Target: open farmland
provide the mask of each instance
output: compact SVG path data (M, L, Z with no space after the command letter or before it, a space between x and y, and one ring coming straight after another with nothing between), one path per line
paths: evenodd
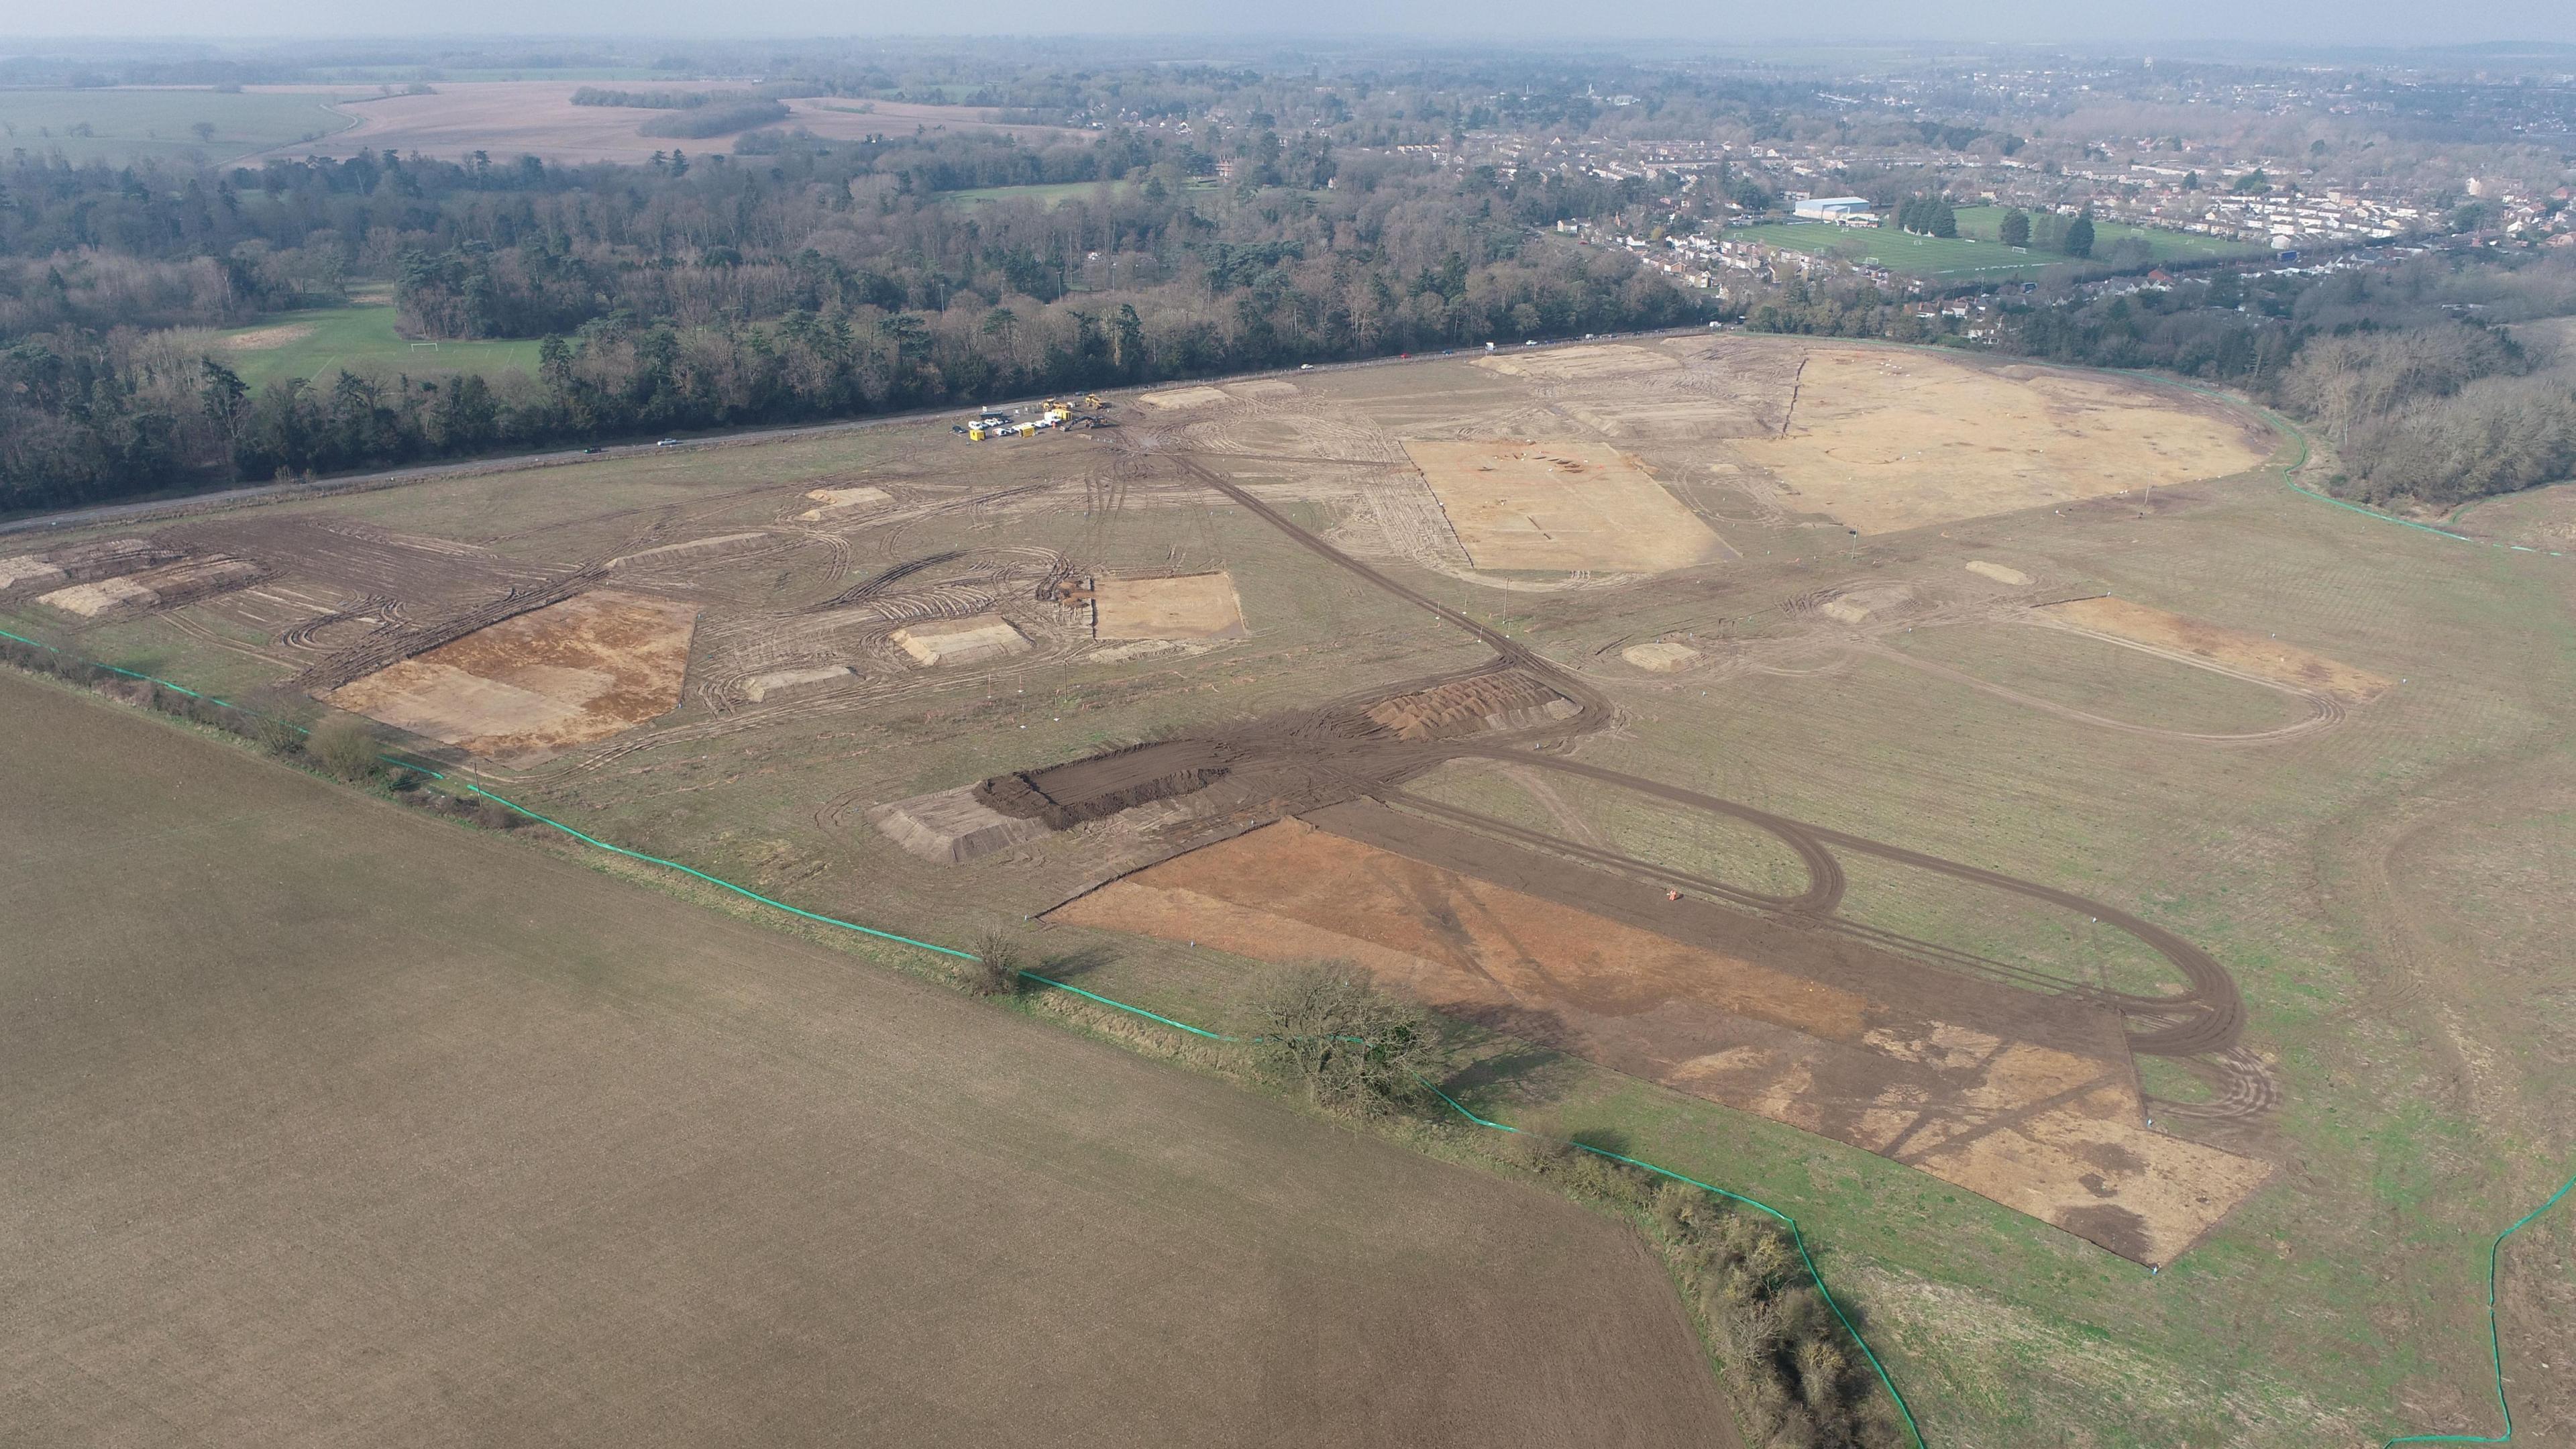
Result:
M282 145L315 141L356 124L355 118L332 108L333 100L359 92L359 87L345 86L290 93L245 90L224 92L202 87L86 87L78 89L0 89L0 144L38 158L58 150L72 163L118 166L146 160L222 163Z
M2525 861L2571 847L2557 722L2575 702L2576 586L2564 560L2462 544L2317 503L2279 484L2300 444L2240 404L2139 381L1881 346L1693 334L1164 387L1112 398L1111 427L971 444L936 421L271 504L0 558L8 628L311 715L352 681L469 640L499 669L512 622L605 591L688 606L695 620L676 704L535 760L481 755L415 732L393 740L550 817L813 909L943 941L1034 916L1080 986L1223 1030L1252 960L1342 956L1453 1022L1461 1099L1506 1121L1539 1112L1795 1213L1857 1295L1932 1441L2006 1445L2368 1445L2402 1429L2492 1429L2479 1284L2485 1239L2564 1177L2576 1083L2551 1032L2569 982L2532 929L2486 919L2555 878ZM215 555L255 565L259 581L217 596L88 620L39 601L56 576ZM2576 1351L2576 1332L2509 1252L2504 1313L2535 1365ZM2517 1417L2567 1427L2576 1403L2514 1358Z
M257 95L310 98L352 118L354 124L318 140L294 140L272 148L275 155L349 157L362 150L415 152L450 159L481 151L497 159L534 155L548 161L642 163L657 153L729 150L731 135L679 140L640 135L638 127L666 112L631 107L574 105L571 98L582 84L571 80L442 81L431 92L336 101L329 87L284 86L248 88ZM805 130L820 138L840 140L915 132L993 131L1031 140L1082 133L1051 127L1000 124L987 111L971 107L814 97L785 100L788 116L763 126ZM651 83L654 90L743 90L741 83L676 81Z
M0 1159L12 1164L0 1345L12 1438L51 1443L160 1439L387 1444L490 1442L1244 1443L1287 1437L1468 1446L1501 1442L1726 1443L1726 1413L1677 1296L1633 1233L1567 1202L1350 1136L1264 1100L493 838L419 818L47 685L0 677L0 724L19 745L0 785L10 949L0 970Z

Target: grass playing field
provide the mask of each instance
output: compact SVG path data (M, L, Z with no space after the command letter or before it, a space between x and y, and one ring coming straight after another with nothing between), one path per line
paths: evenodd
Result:
M1942 282L2033 280L2053 269L2074 265L2072 259L2040 250L2006 248L1995 240L2003 211L1999 208L1971 208L1957 212L1960 236L1946 239L1911 235L1892 228L1848 228L1821 222L1771 223L1729 231L1728 236L1756 240L1797 251L1886 267L1896 272ZM2094 259L2102 259L2116 242L2132 238L2143 242L2157 262L2265 256L2265 248L2184 233L2098 221Z
M532 339L417 343L398 334L395 327L396 309L387 301L358 300L347 306L272 314L256 325L213 333L209 350L255 387L289 377L317 380L339 370L497 373L514 367L534 374L540 343Z

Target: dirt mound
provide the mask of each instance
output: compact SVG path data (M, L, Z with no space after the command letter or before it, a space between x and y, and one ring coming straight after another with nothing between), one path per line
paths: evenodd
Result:
M262 568L242 560L219 556L188 559L135 573L74 585L39 596L38 602L85 619L101 619L159 608L175 607L246 586L266 576Z
M1040 820L1055 831L1107 817L1134 806L1197 791L1229 773L1230 752L1212 740L1179 740L1139 745L1032 772L1017 772L988 779L972 788L975 801L1006 817Z
M931 793L881 805L868 813L869 822L907 852L939 863L956 864L1048 834L1051 828L1044 820L1003 814L976 798L981 785Z
M935 620L898 629L889 637L909 656L923 667L960 666L1029 652L1034 646L1011 623L995 614L984 613L958 619Z
M2027 586L2031 581L2030 576L2022 571L2003 565L1977 559L1964 565L1966 570L1996 582L2016 587Z
M65 585L92 582L179 560L183 554L145 539L129 538L98 541L45 552L0 558L0 593L23 587L59 588Z
M1701 651L1676 641L1657 641L1630 646L1622 650L1622 658L1637 668L1655 673L1678 673L1703 658Z
M1480 674L1381 701L1365 711L1368 718L1406 741L1451 739L1493 731L1527 727L1565 719L1580 708L1549 687L1519 672L1506 670Z

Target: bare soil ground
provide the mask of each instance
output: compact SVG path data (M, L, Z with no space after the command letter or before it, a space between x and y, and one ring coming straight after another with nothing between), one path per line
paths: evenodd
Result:
M1094 583L1095 638L1114 640L1242 638L1246 630L1239 597L1229 574L1219 572L1158 578L1102 578Z
M322 140L286 144L263 154L348 157L363 149L413 151L448 159L483 150L497 159L533 154L549 161L642 163L658 151L725 151L731 137L698 140L646 137L637 132L644 122L668 112L625 107L575 106L570 99L581 83L539 80L439 82L431 94L390 96L345 102L335 107L359 122ZM979 108L817 98L787 100L790 115L775 126L805 128L819 137L849 141L871 134L909 134L914 130L1007 132L1030 140L1089 134L1052 127L998 124ZM739 82L630 82L608 88L664 90L741 90ZM261 86L253 91L331 93L330 87Z
M1725 546L1705 523L1671 497L1633 457L1602 446L1578 442L1451 442L1407 439L1403 447L1438 496L1454 531L1479 569L1660 572L1722 558Z
M2155 1134L2270 1165L2273 1177L2157 1277L2049 1224L2063 1199L2008 1210L1977 1194L2030 1175L1959 1153L1979 1189L1770 1119L1540 1041L1494 1036L1453 1087L1494 1116L1541 1110L1792 1210L1849 1270L1933 1441L2021 1446L2373 1446L2400 1429L2493 1431L2479 1274L2487 1237L2529 1206L2529 1177L2570 1152L2576 1079L2559 1070L2550 881L2528 863L2576 848L2562 813L2516 813L2547 791L2450 792L2450 773L2557 741L2576 702L2576 592L2564 558L2464 546L2316 504L2261 473L2034 506L1855 539L1753 456L1784 424L1869 438L1913 427L1903 377L1880 373L1849 420L1829 419L1804 339L1695 335L1639 344L1673 364L1585 376L1512 375L1464 357L1219 384L1204 405L1166 411L1114 396L1121 429L968 446L940 421L278 502L158 528L147 548L257 562L263 583L180 607L80 625L10 592L5 626L230 697L337 684L609 580L702 610L684 698L668 715L516 772L445 746L441 765L608 838L703 867L804 907L951 941L1277 821L1368 799L1536 858L1516 875L1408 842L1361 842L1461 878L1451 900L1498 888L1770 972L1805 973L1846 945L1900 957L1922 984L1972 981L2048 1011L2111 1008ZM1626 454L1740 556L1648 576L1479 569L1401 440L1571 439ZM1238 1024L1240 959L1191 940L1059 924L1048 939L1081 984L1193 1021ZM2367 702L2169 649L2048 626L2043 604L2109 593L2406 683ZM1221 572L1258 613L1244 639L1097 640L1083 581ZM997 615L1032 645L1026 653L925 670L894 632ZM2229 408L2110 382L2115 438ZM981 804L977 785L1015 774L1064 785L1066 829ZM1574 707L1491 727L1480 691L1508 674ZM1129 745L1213 746L1212 769L1093 770ZM2034 1031L1944 996L1909 1012L2015 1044ZM1956 1085L1952 1121L1975 1111L1957 1068L1896 1061L1863 1044L1870 1071ZM809 520L814 489L876 489L885 501ZM1983 368L1949 355L1876 348L1917 377ZM1760 935L1699 939L1678 924L1723 909ZM2548 1318L2547 1297L2518 1299L2508 1263L2508 1335ZM2424 876L2458 916L2385 906ZM2362 849L2434 820L2441 850ZM1697 656L1668 674L1630 662L1666 645ZM932 849L876 822L904 804ZM1886 974L1832 987L1882 1002ZM653 550L753 533L743 548ZM1687 986L1672 1009L1717 1017Z
M0 965L0 1160L45 1167L11 1175L0 1351L12 1437L51 1444L192 1441L333 1444L835 1442L917 1445L1337 1442L1731 1444L1727 1413L1673 1287L1631 1230L1564 1201L1344 1132L1247 1094L505 841L368 800L25 678L0 678L0 731L19 743L0 790L11 949Z
M568 749L611 737L670 710L679 703L696 611L688 604L599 589L505 620L341 686L326 696L332 704L504 763L522 765L540 762Z
M1781 436L1744 442L1746 454L1795 490L1797 506L1820 511L1865 534L1885 533L2009 511L2233 475L2260 463L2273 445L2239 419L2104 378L2027 369L1986 369L1912 352L1820 347L1808 352L1794 416Z
M1049 919L1196 941L1262 960L1349 959L1433 1007L1905 1162L2145 1263L2172 1261L2270 1175L2268 1164L2147 1130L2117 1013L2101 1006L1939 977L1902 958L1828 938L1769 930L1733 912L1668 900L1653 931L1569 903L1655 893L1419 819L1370 807L1344 806L1264 828L1151 867L1059 908Z
M2276 638L2219 626L2120 598L2104 596L2048 605L2040 613L2081 631L2269 681L2325 692L2356 704L2374 698L2394 683L2389 678L2330 659Z

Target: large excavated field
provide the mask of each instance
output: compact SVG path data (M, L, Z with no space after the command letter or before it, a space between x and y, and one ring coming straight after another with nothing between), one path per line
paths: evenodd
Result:
M10 948L0 964L0 1161L11 1163L0 1350L11 1439L30 1443L203 1442L395 1445L495 1442L1247 1443L1260 1442L1731 1444L1726 1410L1674 1289L1631 1230L1562 1200L1341 1132L1280 1106L499 840L394 809L60 689L0 676L0 730L18 744L0 784Z
M2576 560L2463 544L2323 505L2279 484L2298 447L2250 409L2153 382L1851 343L1701 332L1191 384L1110 397L1109 427L971 444L934 419L400 486L44 535L0 558L0 627L302 719L366 700L390 745L616 844L685 862L799 907L937 941L1030 930L1064 981L1217 1031L1248 1026L1243 986L1260 961L1342 955L1443 1010L1456 1054L1443 1089L1496 1120L1543 1120L1794 1212L1938 1444L2368 1446L2398 1432L2495 1432L2480 1283L2486 1244L2576 1160L2576 1080L2553 862L2576 854L2562 723L2576 710ZM784 1028L741 1101L816 1074L843 1102L735 1136L825 1142L868 1099L971 1133L983 1123L945 1092L848 1078L897 1048ZM770 979L735 953L633 976L579 943L524 952L561 998L640 1020L740 988L759 1022ZM2576 1435L2576 1399L2536 1364L2576 1362L2576 1334L2533 1239L2501 1279L2517 1419ZM40 598L210 558L251 572L83 617ZM654 642L541 658L553 621L624 599ZM391 689L428 676L565 721L513 735L457 699ZM1117 1200L1087 1195L1053 1218L1128 1244ZM113 859L114 881L146 881L186 833ZM549 1081L610 1089L626 1069L577 1053ZM1169 1162L1172 1140L1099 1149L1122 1172ZM846 1129L915 1162L931 1153L875 1117ZM1239 1366L1213 1329L1191 1359L1170 1378ZM1180 1417L1130 1437L1242 1437ZM2543 496L2489 530L2540 539ZM1278 1192L1289 1166L1222 1150ZM367 953L334 936L330 958L366 982ZM1515 1298L1521 1333L1556 1310ZM1599 1316L1560 1275L1566 1315ZM927 1036L981 1050L981 1027ZM708 1271L759 1281L768 1259ZM1402 1441L1409 1420L1348 1435Z

